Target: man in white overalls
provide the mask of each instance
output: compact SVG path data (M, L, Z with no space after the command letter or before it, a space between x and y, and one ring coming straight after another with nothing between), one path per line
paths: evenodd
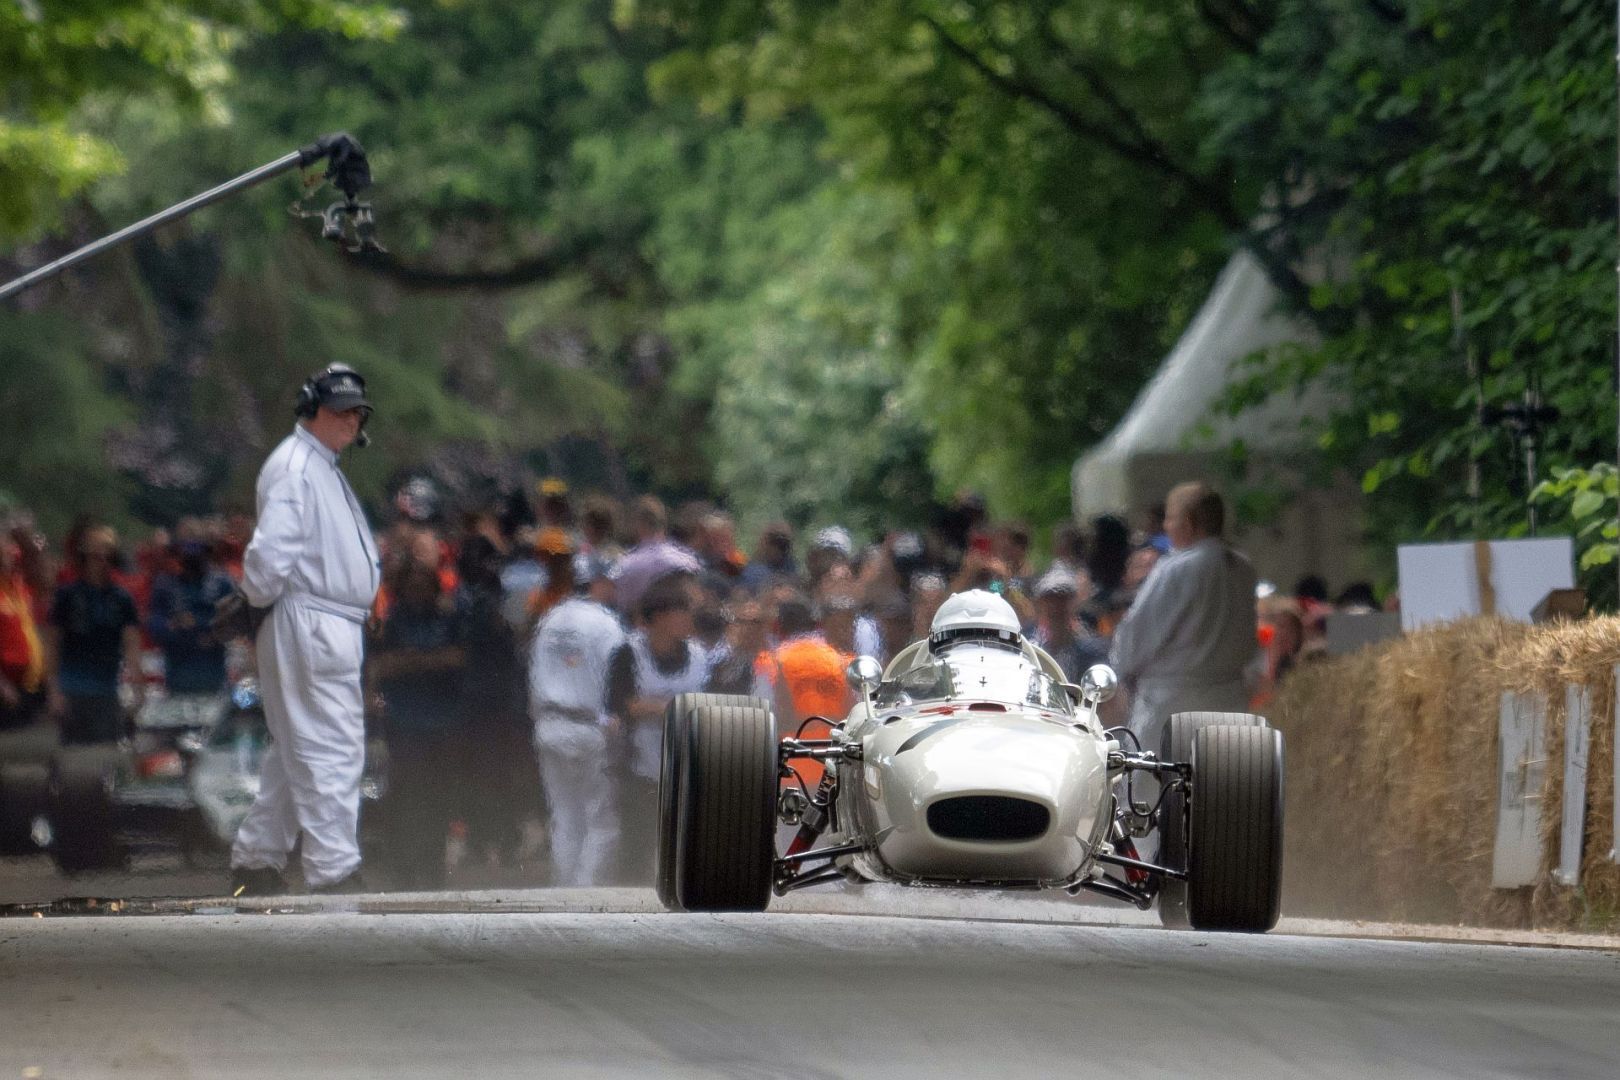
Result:
M550 819L550 855L553 884L579 887L603 884L604 869L614 861L619 840L618 788L611 748L620 723L607 707L610 664L627 640L617 615L592 595L572 595L555 605L538 623L530 650L529 694L539 772ZM592 584L594 569L588 559L576 558L572 564L556 565L553 585L563 587Z
M301 831L304 884L313 892L359 891L360 853L356 834L365 742L361 673L363 628L379 585L380 571L376 545L359 503L338 465L338 454L352 444L365 445L364 427L371 411L363 379L349 367L336 364L312 376L299 391L296 429L270 454L257 481L257 526L245 554L242 591L254 608L272 608L256 636L258 680L271 742L264 757L259 793L238 832L232 851L233 887L238 895L284 892L282 871Z

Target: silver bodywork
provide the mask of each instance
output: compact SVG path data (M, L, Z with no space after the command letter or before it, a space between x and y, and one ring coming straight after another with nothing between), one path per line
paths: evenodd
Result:
M859 759L837 763L837 828L828 835L833 844L858 843L867 849L838 863L859 878L915 884L969 884L1059 887L1091 875L1098 846L1106 841L1112 820L1113 794L1108 767L1108 743L1093 707L1075 704L1061 686L1062 673L1050 657L1028 643L1016 651L997 646L957 645L948 653L949 685L929 683L928 664L940 665L921 642L896 657L885 673L884 689L857 705L835 737L859 745ZM918 672L916 694L904 690L906 671Z

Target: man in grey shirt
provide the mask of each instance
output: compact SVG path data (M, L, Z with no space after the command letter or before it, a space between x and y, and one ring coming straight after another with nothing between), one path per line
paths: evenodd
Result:
M1154 567L1114 634L1111 658L1117 673L1133 694L1129 725L1145 751L1159 752L1170 714L1195 710L1246 711L1249 697L1249 677L1257 651L1256 574L1248 558L1224 541L1224 506L1220 496L1201 483L1183 483L1172 490L1166 500L1165 530L1173 550ZM1156 796L1156 786L1137 778L1137 800Z

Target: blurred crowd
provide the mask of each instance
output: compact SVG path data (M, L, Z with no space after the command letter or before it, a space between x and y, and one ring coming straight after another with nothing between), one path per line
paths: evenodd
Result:
M550 844L552 880L574 884L647 881L651 871L660 717L674 694L699 691L772 698L785 735L816 715L840 716L851 704L842 669L857 654L886 661L921 637L946 596L973 587L1000 593L1071 680L1108 658L1111 634L1168 544L1159 510L1134 523L1107 516L1038 536L1022 523L993 520L978 497L961 495L929 526L860 539L838 524L803 532L776 520L745 540L724 508L696 500L670 508L650 494L626 502L595 494L579 498L557 479L490 509L450 512L429 479L400 485L381 542L383 582L368 630L366 673L368 725L386 746L390 795L387 881L397 887L437 887L445 882L446 854L494 867L529 865ZM65 744L116 741L148 694L219 694L251 668L251 651L210 632L214 607L233 587L253 525L246 515L187 518L128 547L107 525L81 519L54 547L24 512L13 512L0 545L0 728L53 719ZM1289 594L1262 586L1254 685L1260 705L1292 667L1322 652L1328 613L1377 607L1370 585L1352 584L1330 600L1325 581L1307 577ZM545 716L566 715L584 676L599 708L601 739L547 761ZM588 664L593 631L604 645L599 671ZM550 791L578 787L567 808ZM594 769L576 768L583 752Z

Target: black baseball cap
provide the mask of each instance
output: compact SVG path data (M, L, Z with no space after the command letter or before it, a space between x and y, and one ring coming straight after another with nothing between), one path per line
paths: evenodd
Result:
M372 406L366 396L366 384L364 378L352 368L344 364L333 364L322 373L317 382L319 404L335 411L341 412L359 408L371 410Z

